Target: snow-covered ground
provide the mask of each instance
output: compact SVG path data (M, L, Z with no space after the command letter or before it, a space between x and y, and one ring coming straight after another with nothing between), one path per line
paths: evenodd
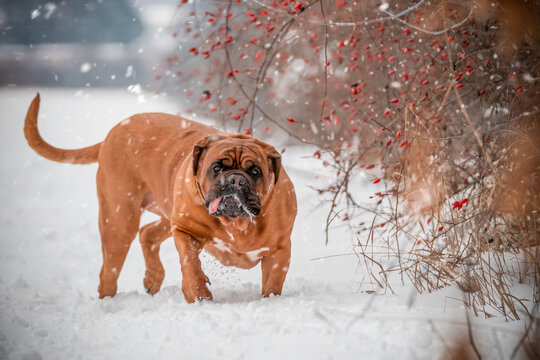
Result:
M97 221L97 203L94 180L97 165L77 166L54 163L38 157L27 145L22 131L25 112L37 89L0 88L1 125L0 130L1 171L0 176L0 359L217 359L358 359L362 358L431 359L443 358L466 330L465 310L454 287L436 293L415 296L411 287L397 287L397 295L376 295L365 292L372 287L361 283L365 271L355 256L341 256L318 260L313 258L350 252L353 243L344 231L334 230L329 246L324 245L323 223L327 209L319 207L316 195L308 186L324 180L324 171L318 162L303 157L313 153L312 149L290 147L284 154L284 166L294 182L298 198L299 212L292 238L293 248L292 262L282 297L260 298L260 269L243 270L223 267L208 254L203 254L203 266L212 283L213 301L189 305L185 302L180 289L181 277L178 256L171 239L160 248L166 275L161 291L152 297L143 290L144 263L138 239L133 243L119 280L119 292L117 297L99 300L97 296L98 274L101 263L101 252ZM139 102L136 96L122 89L40 90L42 97L40 128L44 138L58 147L82 147L102 140L109 129L122 119L137 112L149 111L178 112L175 104L163 98ZM522 321L508 323L500 318L472 319L476 344L486 359L507 359L511 354L524 326Z

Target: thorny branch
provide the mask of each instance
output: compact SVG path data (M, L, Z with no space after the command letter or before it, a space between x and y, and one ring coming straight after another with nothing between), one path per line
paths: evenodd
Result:
M490 317L498 313L510 320L529 315L530 303L537 304L538 298L519 299L511 290L516 278L534 293L539 293L539 231L540 197L536 189L540 188L540 109L534 100L540 95L539 43L529 33L540 32L537 6L517 12L498 1L495 10L483 8L481 0L408 1L366 2L303 1L275 2L263 0L212 2L213 9L185 24L186 45L168 68L173 75L175 68L194 61L196 71L167 78L167 84L190 93L207 95L188 104L200 115L214 117L219 114L224 124L261 137L287 132L293 139L319 147L313 156L323 162L323 171L333 179L329 184L316 188L324 205L329 207L325 223L325 242L332 241L331 228L346 227L359 242L354 254L375 272L369 276L378 289L390 288L388 275L398 271L403 281L408 278L419 292L436 290L454 283L465 293L464 301L476 315ZM519 19L523 26L513 26L509 19ZM372 196L368 200L360 189L366 189ZM199 67L203 58L210 66ZM510 253L514 261L506 261Z

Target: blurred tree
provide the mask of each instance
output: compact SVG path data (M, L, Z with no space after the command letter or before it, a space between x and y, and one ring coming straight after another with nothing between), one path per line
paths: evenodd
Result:
M132 6L126 0L105 1L93 0L79 1L61 1L27 0L22 1L0 0L0 44L21 44L64 43L81 43L130 42L142 33L142 26Z

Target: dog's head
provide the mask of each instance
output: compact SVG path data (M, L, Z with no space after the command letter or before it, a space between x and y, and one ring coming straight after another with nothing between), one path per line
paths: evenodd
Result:
M238 134L226 134L215 136L209 136L201 140L193 148L193 173L200 186L200 190L204 195L206 208L212 216L233 218L240 217L257 217L261 211L261 208L278 179L281 168L281 157L274 147L254 138Z

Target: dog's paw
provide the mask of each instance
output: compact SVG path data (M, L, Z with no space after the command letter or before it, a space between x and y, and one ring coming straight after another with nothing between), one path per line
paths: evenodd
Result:
M98 287L99 298L102 299L106 297L114 297L117 291L117 287L116 283L112 284L106 285L101 281Z
M205 275L206 279L202 278L192 281L187 282L183 280L182 289L185 300L189 303L193 303L196 301L209 300L213 300L212 294L205 283L209 282Z
M151 272L147 270L145 273L145 277L143 281L143 283L147 293L153 295L157 293L160 289L161 286L164 279L164 271L153 271Z

